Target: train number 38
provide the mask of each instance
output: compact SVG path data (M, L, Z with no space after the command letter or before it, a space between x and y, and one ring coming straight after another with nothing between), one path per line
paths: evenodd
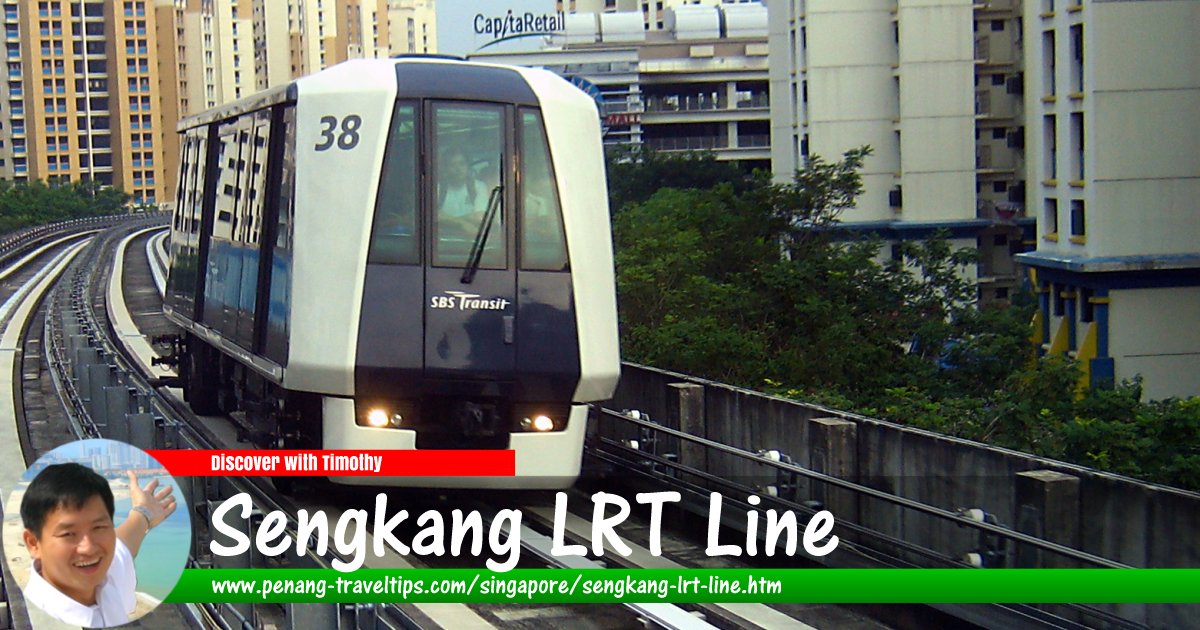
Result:
M357 146L359 139L358 131L362 123L361 116L352 113L340 120L340 133L334 133L339 127L339 122L336 116L321 116L320 123L324 126L321 130L321 141L313 148L317 151L324 151L333 147L335 143L340 150L350 150Z

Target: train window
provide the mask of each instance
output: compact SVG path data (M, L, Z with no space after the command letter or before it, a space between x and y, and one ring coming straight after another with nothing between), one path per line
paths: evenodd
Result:
M521 268L528 270L567 270L568 262L559 203L544 128L539 113L524 109L521 113L521 223Z
M474 243L481 240L483 252L479 267L486 269L503 269L507 267L502 181L503 121L501 108L496 106L450 104L439 104L434 107L434 217L435 243L433 264L441 266L467 266Z
M398 103L393 116L390 139L386 150L373 226L368 262L382 264L415 264L419 262L419 249L417 211L417 137L414 105Z
M290 278L292 274L292 229L294 213L295 156L295 106L289 106L284 109L282 124L283 146L283 158L278 203L278 215L275 230L275 245L273 250L268 293L268 309L266 315L266 339L264 351L267 356L281 364L285 363L288 350L288 321L290 309Z
M232 227L238 194L237 185L239 172L237 168L240 147L236 140L236 122L222 123L219 133L219 142L217 160L217 181L215 211L214 237L230 240L233 236Z
M251 164L247 200L247 209L243 242L253 245L257 244L260 236L265 197L257 193L265 190L265 183L270 123L270 110L261 110L254 117L252 156L249 160Z

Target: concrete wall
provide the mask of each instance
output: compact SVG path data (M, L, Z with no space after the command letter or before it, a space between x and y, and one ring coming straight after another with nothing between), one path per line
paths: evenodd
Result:
M1144 397L1150 401L1188 393L1200 393L1200 329L1195 325L1200 319L1200 287L1180 287L1178 288L1115 290L1110 293L1110 329L1119 332L1111 337L1110 355L1116 360L1117 379L1129 379L1140 373L1144 379Z
M703 416L686 428L690 433L749 451L776 449L788 454L799 465L817 470L839 468L839 476L944 509L981 508L995 515L1001 523L1116 561L1139 567L1200 567L1200 548L1194 532L1200 531L1200 495L1025 454L826 408L796 402L647 367L624 364L620 386L610 406L616 409L639 409L664 426L678 428L680 389L672 384L687 383L701 386L687 394L702 397ZM848 501L805 483L797 499L822 498L840 522L851 520L857 511L861 525L955 558L980 547L975 531L868 498ZM742 459L710 453L703 455L692 447L681 454L683 464L705 466L709 472L723 478L761 486L776 482L773 469ZM1030 499L1029 476L1020 477L1026 488L1018 501L1018 472L1051 470L1079 479L1069 494ZM1181 607L1128 605L1108 609L1154 627L1184 627L1193 622ZM829 422L813 422L820 418L836 418L853 423L850 456L834 456L829 443ZM639 437L627 428L611 422L602 424L602 433L611 437ZM1009 567L1031 557L1030 550L1010 547ZM681 453L679 444L661 443L659 453ZM1043 554L1037 565L1064 566Z

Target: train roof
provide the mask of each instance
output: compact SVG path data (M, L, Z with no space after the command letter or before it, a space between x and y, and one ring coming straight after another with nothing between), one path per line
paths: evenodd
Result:
M178 132L233 117L280 103L295 102L298 94L298 83L313 75L292 80L286 84L271 88L181 119L177 125ZM518 74L527 68L491 63L483 63L438 55L404 55L388 59L370 59L350 60L325 69L316 74L335 72L346 63L385 63L397 66L401 64L445 64L458 66L475 72L493 70L506 70ZM459 73L417 72L413 77L426 85L434 86L432 91L443 97L476 95L480 90L462 88L473 85L478 87L477 77L453 76ZM536 100L527 85L502 87L505 82L483 91L498 93L491 95L501 100L522 103L536 104Z

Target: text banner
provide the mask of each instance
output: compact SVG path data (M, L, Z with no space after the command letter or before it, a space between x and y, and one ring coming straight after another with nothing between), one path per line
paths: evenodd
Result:
M187 569L167 602L216 603L253 602L294 603L428 603L451 602L476 603L924 603L1200 603L1200 569L714 569L518 569L503 573L472 569L365 569L347 573L317 569Z
M147 452L176 476L215 476L228 475L251 476L446 476L469 477L487 476L510 477L515 475L515 452L511 450L152 450Z

